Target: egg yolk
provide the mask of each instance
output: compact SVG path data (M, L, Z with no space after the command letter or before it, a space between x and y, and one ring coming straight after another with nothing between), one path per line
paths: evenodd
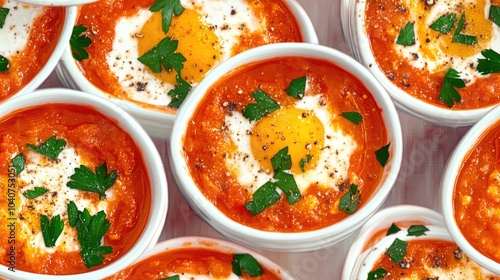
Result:
M308 170L314 169L324 143L324 128L322 122L310 111L300 109L292 107L286 107L276 111L263 118L254 126L250 140L251 147L253 155L259 162L263 169L272 170L271 158L284 147L288 147L288 153L291 157L292 163L292 173L299 174ZM301 160L304 168L301 167Z
M493 23L489 21L485 12L486 0L479 0L474 2L455 6L455 11L449 13L456 13L456 21L452 30L447 34L443 34L430 28L428 22L434 22L439 17L433 18L429 18L430 13L426 12L425 1L411 1L410 8L419 13L422 17L418 16L416 35L423 46L418 51L427 58L436 61L439 57L440 53L444 53L451 56L469 57L478 53L482 50L488 48L493 32ZM465 14L464 26L460 34L476 36L478 40L478 44L474 45L468 45L460 43L452 42L460 17ZM444 64L443 68L448 68Z
M180 16L173 16L169 30L166 35L162 29L162 22L161 13L155 12L152 16L141 29L141 35L138 39L138 45L139 57L155 46L166 37L171 37L172 40L178 40L178 47L176 52L182 54L186 59L181 74L184 79L191 84L200 82L205 75L215 64L220 54L220 46L217 35L202 20L202 16L195 11L186 9ZM160 73L152 73L158 78L167 83L176 84L176 70L169 71L171 72L163 71Z

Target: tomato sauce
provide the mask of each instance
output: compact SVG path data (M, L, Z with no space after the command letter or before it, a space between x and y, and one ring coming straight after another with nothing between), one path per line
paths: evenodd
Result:
M46 7L43 12L33 23L30 32L26 47L18 54L9 59L9 70L0 73L0 101L5 100L19 91L30 82L31 82L40 71L44 67L55 48L62 30L65 14L65 8L61 7ZM3 0L0 0L0 7L3 3Z
M347 217L347 214L338 210L339 200L345 191L337 191L330 186L323 186L311 182L303 196L297 203L290 205L284 196L276 203L254 217L245 207L245 203L252 200L252 194L240 185L225 162L225 155L232 152L230 135L223 130L225 116L233 112L241 112L246 105L255 102L251 93L260 88L283 107L295 103L296 99L287 95L284 91L292 79L307 75L309 93L322 93L330 114L338 116L332 120L332 126L341 130L355 140L358 146L351 156L348 173L353 177L359 178L359 189L361 193L360 208L367 203L377 187L382 176L383 168L375 157L375 151L388 143L387 131L379 108L371 94L356 77L328 61L298 57L285 57L287 58L272 59L248 65L235 70L212 86L196 110L186 129L183 148L191 176L200 190L217 208L234 221L260 230L283 232L298 232L319 229L333 224ZM358 126L338 114L356 110L363 116L363 120ZM310 207L310 201L318 201L316 207Z
M0 182L3 190L7 190L8 182L13 184L8 188L17 190L13 213L7 211L7 195L0 196L0 221L4 226L11 222L15 223L15 238L8 239L11 230L5 226L0 227L0 236L6 237L0 241L0 262L8 267L15 266L15 270L20 270L44 274L73 274L87 272L107 265L124 255L134 244L141 234L146 225L151 203L150 183L142 153L128 134L114 121L91 107L66 104L51 104L40 106L36 106L14 112L0 119ZM108 171L117 170L118 176L111 188L113 194L99 200L99 195L93 192L79 191L74 200L82 199L89 200L94 204L107 201L106 217L111 224L103 239L103 246L111 246L113 252L105 255L104 264L87 269L78 250L73 251L58 247L54 253L45 252L35 245L27 243L26 230L22 230L25 220L34 219L33 224L39 225L39 215L44 214L50 217L55 210L46 207L45 213L36 213L25 205L21 207L21 195L20 190L26 182L13 178L8 172L12 157L20 153L27 155L30 151L26 143L37 144L55 135L67 142L66 148L74 148L83 163L93 172L98 165L106 162ZM11 258L7 255L11 250L14 245L15 259L14 264L8 262ZM64 231L70 230L65 209L62 218L65 222ZM35 225L30 233L37 234L41 229ZM68 186L61 186L61 192L65 188Z
M146 108L163 110L173 114L176 109L165 106L154 105L131 99L119 84L115 74L111 71L106 58L107 54L113 49L113 42L115 35L115 27L119 19L124 16L133 16L141 9L148 9L156 1L150 0L127 1L123 0L116 0L112 1L101 1L81 6L76 24L82 24L89 29L89 36L93 41L87 49L90 58L79 62L80 69L91 83L110 95L136 103ZM264 1L247 1L259 18L265 18L267 24L265 29L266 37L260 32L245 32L239 39L240 43L232 50L232 55L257 46L271 43L284 42L303 42L301 30L286 4L281 0L268 0Z
M406 59L401 57L395 47L395 43L401 29L410 21L409 16L409 12L411 8L406 6L404 1L395 1L376 0L372 1L366 1L365 16L365 30L369 40L374 58L381 70L393 84L412 96L427 103L440 107L448 108L443 101L438 100L439 94L442 87L446 71L441 71L433 73L426 69L419 69L412 66ZM463 102L456 102L451 109L456 110L472 109L490 106L500 102L500 97L494 88L500 86L500 74L493 74L478 79L473 83L464 88L457 88ZM498 0L492 0L492 4L500 5Z
M500 122L497 122L485 133L471 149L465 157L457 178L453 195L453 203L455 220L462 233L470 244L477 250L486 256L500 263L500 224L500 215L498 215L500 208L500 164L499 160L500 146Z
M442 279L438 276L448 275L452 279L470 279L472 271L476 277L471 279L500 279L500 277L496 277L492 275L484 275L480 267L466 256L454 242L442 240L421 240L415 239L408 241L407 253L400 263L396 263L390 259L388 255L384 254L375 264L372 271L381 268L385 269L388 273L382 278L387 280L394 279ZM465 270L468 274L464 273Z
M232 272L232 265L233 255L231 254L210 249L202 248L184 248L178 249L167 250L145 259L107 279L121 280L130 279L156 279L165 278L170 275L174 275L186 273L196 275L210 276L216 279L221 279L229 277ZM260 266L264 272L261 276L252 277L243 272L242 279L254 279L259 280L270 279L282 279L274 273L261 265Z

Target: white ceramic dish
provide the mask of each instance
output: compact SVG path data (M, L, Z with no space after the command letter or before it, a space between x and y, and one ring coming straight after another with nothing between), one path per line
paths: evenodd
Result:
M80 89L85 92L91 93L95 95L107 98L117 104L135 117L144 127L149 134L156 137L169 138L175 117L175 114L170 114L160 110L150 109L146 108L138 103L118 98L110 95L98 88L88 81L78 67L73 58L69 47L62 56L62 60L56 69L56 73L63 84L69 88ZM293 0L284 0L296 18L301 29L304 42L311 43L318 43L319 41L314 28L307 14L297 1Z
M161 242L155 245L152 249L147 251L136 263L148 259L148 258L160 253L171 250L193 248L198 248L218 251L223 253L232 254L237 254L246 253L252 255L259 263L259 264L273 272L284 280L293 278L288 272L272 261L256 252L236 244L223 240L205 237L191 236L185 236L183 237L179 237Z
M378 66L371 50L371 45L366 32L364 23L365 19L365 8L366 0L357 1L345 0L341 0L341 6L345 12L342 15L342 29L349 48L354 57L363 64L373 73L376 78L386 89L393 99L397 107L403 111L433 124L454 127L471 126L495 106L491 106L477 109L463 110L453 110L442 107L435 106L410 95L394 84Z
M40 71L36 75L33 79L16 93L12 96L24 95L23 94L31 92L38 88L49 76L53 71L60 60L64 52L72 34L73 26L76 16L77 11L76 7L68 7L64 9L66 14L65 15L63 23L62 21L63 26L55 48L54 49L50 57L46 63Z
M147 250L153 247L159 238L165 222L168 206L168 190L165 171L159 153L151 139L137 121L116 105L103 98L81 93L73 90L52 88L36 91L32 93L17 97L0 104L0 115L4 116L16 110L37 105L55 103L61 103L91 106L117 122L124 130L128 132L138 147L142 151L151 186L151 206L148 221L142 233L133 247L120 258L105 267L86 273L71 275L44 275L20 271L10 272L6 266L0 265L0 276L10 279L24 279L28 280L35 279L55 279L59 280L66 279L99 279L113 274L134 262Z
M258 47L238 55L215 68L196 88L193 94L189 96L179 110L171 138L170 163L174 177L181 192L194 210L215 229L231 240L254 247L269 250L293 252L314 250L336 244L349 236L365 222L381 205L390 191L399 171L402 157L402 141L401 130L398 115L390 98L380 85L376 82L365 68L350 57L333 49L315 44L295 43L284 43ZM388 132L388 138L391 143L391 160L384 170L380 185L370 199L370 203L359 209L356 213L333 225L325 228L308 232L292 233L266 232L241 225L226 216L215 207L200 191L189 174L183 151L183 140L187 123L197 106L213 83L232 70L240 66L253 62L269 59L290 56L316 58L330 61L357 77L373 95L382 111Z
M495 273L500 274L500 263L497 262L483 255L468 242L459 228L455 219L455 213L453 199L454 191L456 182L465 157L488 129L500 119L500 107L497 106L478 121L464 136L458 144L449 158L445 167L441 183L442 191L442 211L446 226L451 235L458 245L476 262Z

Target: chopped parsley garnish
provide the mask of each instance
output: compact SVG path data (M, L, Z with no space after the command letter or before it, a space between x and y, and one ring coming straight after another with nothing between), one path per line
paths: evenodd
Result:
M87 35L86 32L88 28L81 24L74 27L70 39L70 45L72 53L73 58L79 61L86 59L90 56L89 55L85 48L89 47L92 41Z
M172 40L171 37L167 37L162 39L158 44L138 58L139 61L144 64L151 69L152 72L156 73L160 73L164 67L169 73L174 68L179 76L183 67L183 63L187 60L181 53L176 53L178 46L178 40Z
M450 68L446 74L444 78L443 84L439 94L438 100L442 100L448 107L452 107L454 104L454 102L460 102L462 99L456 88L465 88L465 83L461 78L460 80L459 72L452 68Z
M44 215L40 215L41 228L42 234L44 241L46 247L51 247L55 246L55 244L58 238L62 232L64 227L64 223L61 219L60 215L53 217L51 221L50 221L48 217Z
M12 164L16 171L15 172L16 176L18 176L24 169L26 165L24 154L20 153L19 154L15 156L12 160Z
M429 231L429 229L423 225L412 225L408 228L407 232L408 232L407 236L416 236L416 237L420 236L425 235L425 232Z
M104 211L100 211L92 217L88 210L84 208L83 212L78 210L72 200L68 205L68 217L70 226L76 228L78 232L78 238L81 249L80 254L87 268L90 268L102 264L104 260L104 256L103 255L112 253L112 248L109 246L101 246L101 241L111 224L106 218L106 214Z
M302 99L305 93L306 81L307 81L306 76L302 76L291 81L289 87L285 90L289 96L291 96L297 99Z
M341 113L341 116L345 118L351 122L356 125L358 125L363 119L362 115L358 112L354 112L356 111L352 112L345 112Z
M429 26L430 28L443 34L447 34L451 31L455 24L456 20L456 16L455 12L450 14L444 15L440 17Z
M381 165L383 168L386 165L390 154L389 155L389 151L390 143L382 147L376 151L375 152L376 157L378 161Z
M354 213L359 204L361 200L361 195L358 189L358 185L352 184L351 185L347 192L341 198L339 204L338 209L343 212L350 215Z
M192 88L190 84L183 79L180 75L176 75L176 77L177 85L167 93L172 98L168 106L172 108L179 108L182 103L185 99Z
M63 139L57 139L56 136L52 136L44 142L39 146L36 146L32 144L27 144L28 147L38 153L46 156L53 160L55 160L65 147L67 142Z
M88 168L84 165L80 165L80 167L75 168L75 173L69 178L71 179L67 184L68 188L77 189L84 191L94 192L99 194L99 199L106 196L105 192L113 185L117 178L117 173L116 169L108 173L107 172L107 166L105 162L96 168L94 173Z
M493 73L500 73L500 54L491 49L486 49L481 52L481 53L485 58L478 59L478 63L477 70L480 74L485 75Z
M169 277L158 279L161 280L180 280L180 276L178 275L174 275Z
M301 194L292 174L285 172L290 170L292 165L291 157L288 153L288 147L285 147L276 153L271 159L273 169L275 173L273 178L277 181L272 182L270 181L261 186L253 195L253 201L250 201L245 204L246 209L253 215L257 215L275 203L280 199L280 194L276 191L276 187L278 187L282 190L286 197L289 204L294 204L301 198Z
M0 56L0 72L2 72L7 71L9 67L9 63L8 59L1 55Z
M161 11L162 19L162 29L166 35L171 25L172 15L177 16L181 15L183 13L184 9L181 4L180 0L156 0L152 5L149 10L152 12L156 12Z
M299 161L299 165L303 173L304 171L305 173L305 165L309 163L310 163L311 159L312 161L312 156L309 154L307 154L305 158L303 158Z
M476 36L461 34L461 32L464 26L465 17L465 13L461 15L457 28L452 39L452 42L460 43L468 45L473 45L478 44L478 40Z
M254 257L249 254L245 253L241 253L243 254L235 254L233 255L232 266L233 273L237 275L238 276L242 276L242 271L249 275L253 277L260 276L264 273L258 262Z
M367 280L383 279L387 274L387 272L386 270L382 268L379 268L375 270L368 273L368 277Z
M408 22L405 26L400 32L396 40L396 44L406 46L410 46L415 44L415 40L414 23Z
M0 28L4 28L3 27L5 23L6 18L10 10L9 8L0 7Z
M280 105L275 101L268 95L263 91L259 89L253 92L253 98L258 102L249 104L244 108L242 112L243 116L247 118L250 121L257 120L280 108Z
M498 26L500 27L500 6L492 5L491 4L489 12L489 17L487 18Z
M270 206L274 204L279 200L281 196L276 190L276 183L269 181L257 189L252 196L254 201L250 201L245 204L246 209L254 216L260 213Z
M388 230L386 234L386 236L391 235L400 231L401 230L396 224L392 223Z
M28 199L33 199L43 195L44 194L48 191L46 188L40 187L34 187L34 189L32 190L28 190L24 192L23 191L23 196L24 196Z
M406 254L407 246L408 248L408 243L405 241L396 238L391 245L390 245L385 254L388 255L393 262L398 263L401 261Z

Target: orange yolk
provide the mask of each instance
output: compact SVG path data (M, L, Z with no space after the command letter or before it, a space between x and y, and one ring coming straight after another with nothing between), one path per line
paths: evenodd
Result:
M292 172L298 174L314 168L321 152L324 142L324 127L320 120L310 111L290 107L281 109L273 112L259 121L253 129L250 141L252 152L254 156L259 162L264 169L272 170L271 158L284 147L288 147L288 153L291 157L292 163ZM302 170L300 162L309 159L308 163L304 163L304 170Z
M493 23L487 19L484 8L486 4L486 0L479 0L472 4L466 4L458 6L457 10L453 11L456 15L456 21L452 30L447 34L443 34L429 28L427 23L436 20L437 18L428 19L429 13L425 11L425 1L411 1L410 8L420 12L417 14L425 16L418 17L418 21L416 35L423 46L418 50L426 57L435 61L439 58L439 52L454 56L467 57L472 56L487 48L492 36L493 30ZM467 35L476 36L478 40L478 44L474 45L468 45L460 43L452 42L460 17L465 13L464 27L460 33Z
M182 54L187 60L184 64L181 74L184 79L191 84L200 82L205 75L215 64L220 54L220 46L218 38L212 30L202 20L202 16L195 11L186 9L179 17L173 17L169 30L166 35L162 30L161 15L159 12L153 13L152 17L148 20L141 30L142 36L138 38L139 52L139 56L150 50L166 37L170 37L174 40L178 40L178 47L176 52ZM163 81L170 84L176 84L176 70L169 71L171 72L163 71L160 73L151 73Z

